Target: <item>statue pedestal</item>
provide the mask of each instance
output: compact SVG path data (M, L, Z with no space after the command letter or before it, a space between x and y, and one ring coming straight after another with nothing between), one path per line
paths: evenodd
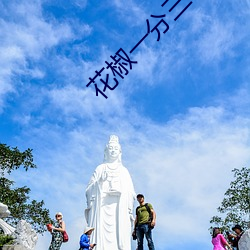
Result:
M249 229L245 231L241 237L238 244L239 245L239 249L242 250L249 250L250 248L250 229Z
M3 250L26 250L24 246L18 245L6 245L1 248Z

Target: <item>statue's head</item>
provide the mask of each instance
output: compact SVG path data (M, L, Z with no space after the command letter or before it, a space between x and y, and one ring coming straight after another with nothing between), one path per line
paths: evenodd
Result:
M113 162L117 160L119 161L117 162L121 162L121 153L122 155L121 145L119 143L119 138L115 135L111 135L109 139L109 141L105 148L104 153L104 162Z
M8 210L8 206L0 202L0 218L4 218L9 216L10 215L10 211Z

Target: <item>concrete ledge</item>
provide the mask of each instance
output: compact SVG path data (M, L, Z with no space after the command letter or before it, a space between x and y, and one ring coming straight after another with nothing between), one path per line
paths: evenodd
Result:
M2 247L2 250L26 250L23 246L19 245L6 245Z

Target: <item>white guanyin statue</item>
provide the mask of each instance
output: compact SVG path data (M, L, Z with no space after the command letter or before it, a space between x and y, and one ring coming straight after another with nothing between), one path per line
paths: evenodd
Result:
M31 225L25 221L23 220L19 221L16 228L13 227L8 224L3 220L1 218L4 218L9 216L10 215L10 211L8 210L8 206L0 202L0 228L2 228L4 232L4 234L13 236L15 243L15 245L20 245L19 249L32 250L34 250L38 239L38 237L34 229L32 229Z
M249 229L245 231L241 237L238 243L239 249L240 250L250 250L250 229Z
M24 220L20 220L17 225L16 230L14 234L16 244L18 244L23 246L25 250L34 250L38 239L38 237L34 229L32 229L31 225Z
M98 166L95 170L86 189L87 208L85 211L85 215L88 226L96 228L91 235L91 242L96 244L95 250L131 250L131 229L134 221L133 214L133 206L135 198L136 197L132 180L128 171L123 165L121 159L121 148L118 137L112 134L106 147L104 153L104 163Z
M10 215L10 211L8 210L8 206L0 202L0 227L4 232L4 234L9 235L11 235L15 230L15 228L6 223L2 218L8 217Z

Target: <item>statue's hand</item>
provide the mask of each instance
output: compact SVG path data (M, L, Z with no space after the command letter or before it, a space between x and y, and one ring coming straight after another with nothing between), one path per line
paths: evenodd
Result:
M106 171L103 171L101 180L104 181L107 179L108 175Z
M93 204L92 200L90 200L87 205L87 208L90 209L91 208Z
M93 205L93 203L95 199L95 195L92 195L90 199L88 200L87 201L87 209L90 209Z
M132 222L136 221L135 220L132 213L130 213L130 221Z

